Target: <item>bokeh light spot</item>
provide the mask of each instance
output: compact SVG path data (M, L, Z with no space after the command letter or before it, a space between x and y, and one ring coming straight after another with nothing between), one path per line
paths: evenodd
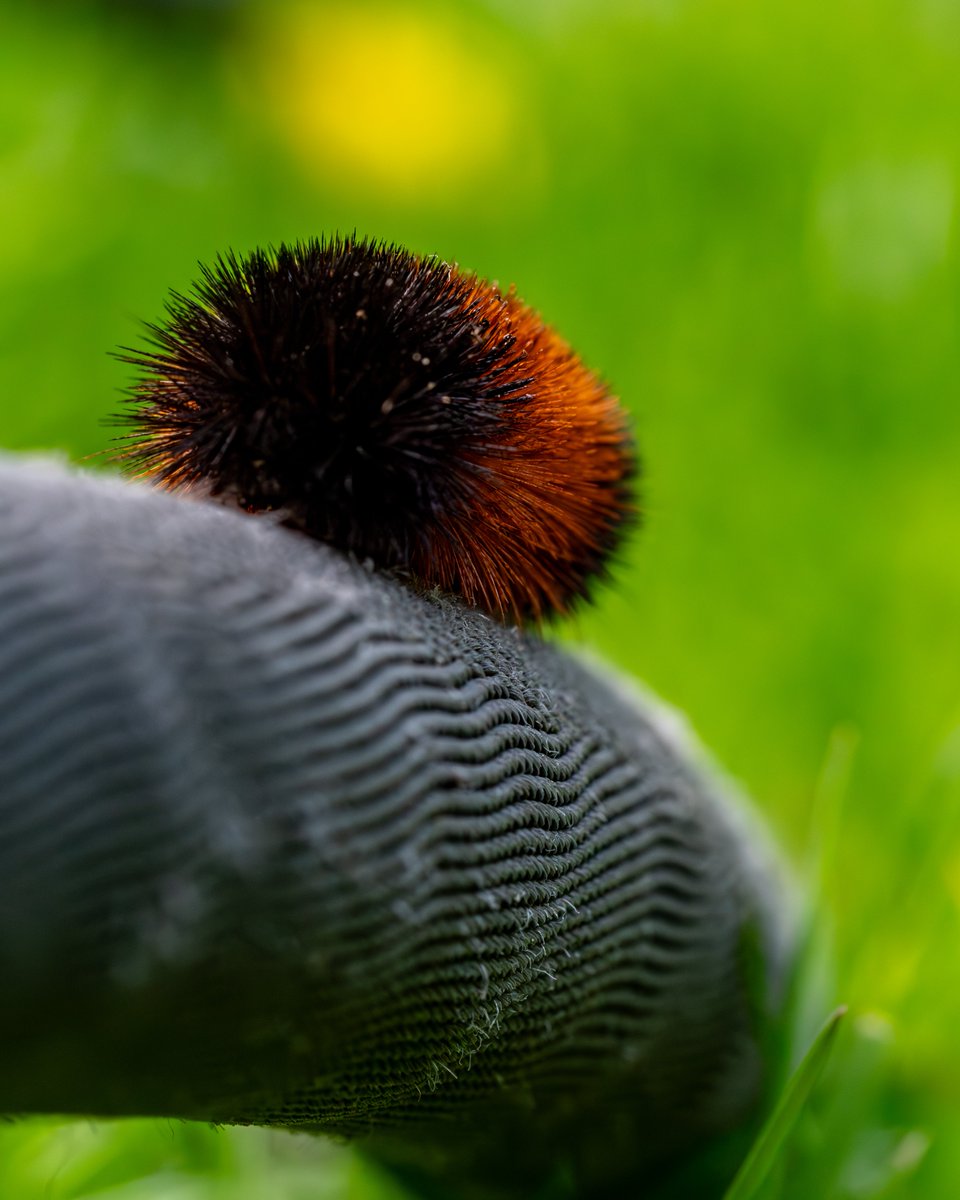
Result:
M834 277L848 291L887 300L898 300L946 259L954 204L953 175L945 161L897 162L874 161L857 164L827 181L817 200L817 230L826 250Z

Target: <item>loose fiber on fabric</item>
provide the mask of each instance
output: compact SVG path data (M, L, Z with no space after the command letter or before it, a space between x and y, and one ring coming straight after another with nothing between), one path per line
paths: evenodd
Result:
M685 1145L743 1121L763 1088L762 1031L773 1017L790 950L789 922L762 834L675 742L661 716L558 649L437 596L423 596L271 523L108 479L7 459L0 467L0 1112L164 1115L220 1122L286 1125L362 1138L371 1152L456 1196L521 1196L562 1167L584 1195L617 1194Z

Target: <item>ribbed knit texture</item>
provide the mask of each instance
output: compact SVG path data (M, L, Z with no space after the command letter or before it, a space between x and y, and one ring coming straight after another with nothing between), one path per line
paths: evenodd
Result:
M439 1182L441 1196L525 1196L558 1169L575 1178L580 1195L634 1194L659 1160L747 1116L762 1087L761 1035L771 1019L790 949L785 910L764 838L705 772L691 766L661 719L561 651L436 596L424 596L270 523L116 481L6 460L0 472L0 1111L167 1115L224 1122L283 1124L363 1137L373 1152Z

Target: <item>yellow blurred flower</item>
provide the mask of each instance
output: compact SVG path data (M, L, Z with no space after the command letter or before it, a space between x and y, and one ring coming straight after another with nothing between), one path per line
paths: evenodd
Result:
M298 157L325 177L344 172L359 182L372 183L391 194L411 199L461 190L508 160L517 124L517 96L508 71L470 43L464 30L421 12L367 6L335 8L302 5L272 12L272 34L259 50L266 101Z

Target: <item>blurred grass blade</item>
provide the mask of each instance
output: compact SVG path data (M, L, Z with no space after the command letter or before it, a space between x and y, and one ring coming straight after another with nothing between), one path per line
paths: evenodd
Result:
M760 1132L736 1176L724 1196L724 1200L751 1200L759 1194L759 1189L769 1175L780 1149L792 1130L808 1098L828 1061L842 1019L846 1013L846 1007L839 1007L829 1017L817 1035L805 1056L788 1082L773 1112Z
M859 730L848 723L843 723L832 729L813 798L806 870L808 879L811 908L819 909L821 899L836 881L837 851L845 806L860 742Z

